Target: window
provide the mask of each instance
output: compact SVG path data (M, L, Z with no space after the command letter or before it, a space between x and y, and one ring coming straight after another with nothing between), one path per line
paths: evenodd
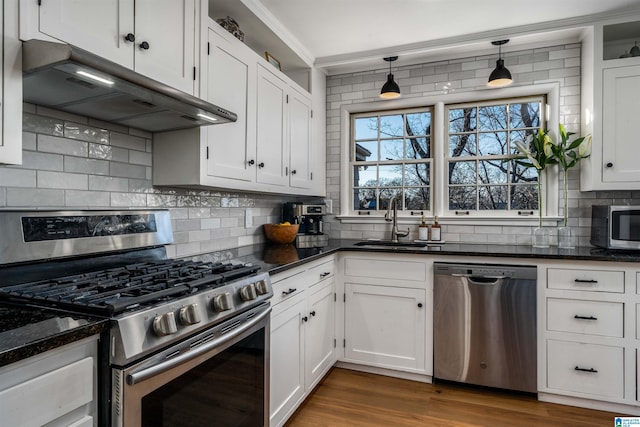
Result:
M431 108L416 109L357 114L351 116L352 142L350 146L350 168L352 175L352 205L354 211L367 211L386 210L390 197L403 196L398 201L398 209L431 211L431 204L433 164L431 142Z
M514 144L518 141L525 141L528 136L537 131L543 121L542 107L545 103L542 97L504 101L468 104L450 105L445 108L448 124L446 164L447 172L446 181L448 200L447 210L467 214L471 211L529 211L538 209L537 173L535 169L522 167L509 157L518 153Z

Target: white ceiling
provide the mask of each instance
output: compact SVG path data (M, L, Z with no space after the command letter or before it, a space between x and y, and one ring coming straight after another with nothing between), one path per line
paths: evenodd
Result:
M640 10L640 0L310 0L253 0L262 5L315 59L316 65L330 67L337 64L360 61L376 56L409 53L429 46L446 45L445 41L473 41L476 34L490 48L487 40L496 39L502 28L513 35L515 29L549 25L553 21L567 21L588 15L617 13L627 10Z

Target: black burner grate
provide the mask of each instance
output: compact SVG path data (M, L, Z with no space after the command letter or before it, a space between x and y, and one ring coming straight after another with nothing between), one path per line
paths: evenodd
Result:
M93 313L111 315L166 301L205 289L214 288L237 279L255 274L261 267L238 264L229 264L181 260L161 260L157 261L132 264L126 266L32 282L0 287L0 297L17 299Z

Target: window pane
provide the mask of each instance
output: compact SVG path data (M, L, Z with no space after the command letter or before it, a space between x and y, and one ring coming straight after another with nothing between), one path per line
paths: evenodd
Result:
M511 167L513 171L511 175L511 183L533 183L537 182L537 170L533 167L526 167L518 164L514 161L511 162Z
M501 160L493 160L491 161L480 161L479 163L478 178L479 182L488 184L505 183L507 182L507 172L508 162Z
M479 188L479 210L505 210L508 208L507 195L507 186L483 186Z
M538 127L540 124L540 102L531 102L529 103L525 103L511 104L509 108L510 116L510 128Z
M376 210L376 188L361 188L354 190L354 210Z
M376 165L359 165L354 167L354 187L363 187L367 186L371 187L375 187L377 183L376 169Z
M396 187L381 187L379 191L379 202L380 206L379 210L384 210L388 209L388 204L390 199L394 197L401 196L403 192L402 188ZM402 210L402 197L400 197L399 200L398 210Z
M399 187L403 185L402 178L402 165L398 164L394 165L379 165L379 187L386 186L397 186Z
M476 111L477 111L475 107L468 108L454 109L449 110L449 131L450 133L474 131L476 128Z
M468 187L449 187L449 210L476 210L476 186L470 186Z
M490 133L480 133L478 136L478 155L503 155L507 154L507 132L492 132Z
M408 114L406 116L406 136L421 135L430 135L431 119L431 114L428 112L420 112L422 113Z
M470 162L449 162L449 184L474 184L477 182L476 175L476 165L475 161Z
M404 123L402 113L397 115L381 116L380 119L380 136L383 137L394 137L392 136L401 137L404 135Z
M521 142L524 144L527 139L533 132L537 132L537 128L536 130L518 130L510 132L510 146L511 144L510 153L513 154L521 154L517 149L515 143L517 142Z
M429 173L430 169L430 164L405 164L405 186L418 186L429 185L430 181L430 177Z
M359 118L355 119L355 140L370 139L378 139L378 121L377 117L367 117L365 118Z
M407 158L412 159L425 159L431 157L430 143L431 141L429 137L425 138L419 138L413 137L407 139Z
M475 156L477 147L476 144L476 134L467 134L465 135L457 135L449 137L449 157Z
M430 189L427 187L421 187L417 188L407 188L405 191L405 206L407 210L430 210Z
M538 191L536 185L519 185L511 187L511 209L516 210L538 210Z
M355 144L355 161L378 161L378 141L362 141Z
M496 105L494 106L479 107L478 120L478 131L497 130L507 129L507 105Z
M395 139L391 140L380 140L381 160L400 160L404 158L404 141L401 139Z

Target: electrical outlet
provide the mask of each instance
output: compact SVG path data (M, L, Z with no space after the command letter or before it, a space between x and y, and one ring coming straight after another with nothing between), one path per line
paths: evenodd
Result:
M326 208L326 213L328 214L332 214L333 212L333 204L331 199L325 199L324 201Z
M246 209L245 212L245 228L251 228L253 225L253 216L252 209Z

